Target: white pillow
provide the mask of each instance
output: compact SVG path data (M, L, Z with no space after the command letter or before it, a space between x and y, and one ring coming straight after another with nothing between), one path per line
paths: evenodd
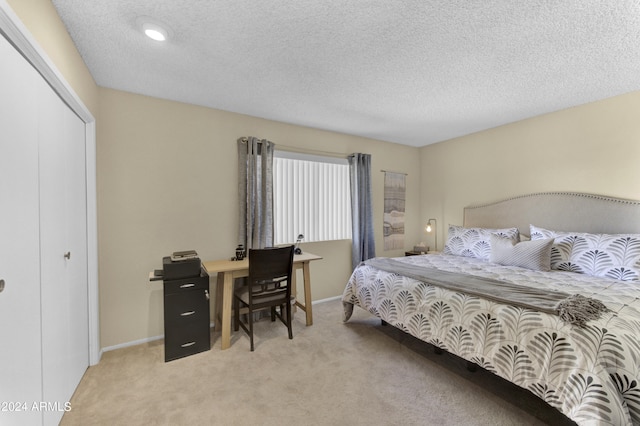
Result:
M516 266L534 270L549 271L551 262L551 248L554 241L553 238L530 241L524 241L516 244L512 240L495 235L491 235L491 251L490 260L491 262L509 266Z
M495 234L511 240L515 243L519 242L519 233L518 228L490 229L491 228L466 228L454 225L449 225L448 234L443 253L446 254L477 258L485 260L489 260L491 249L491 235Z
M531 240L553 238L554 242L551 249L551 269L570 271L594 276L607 277L625 281L640 281L640 234L596 234L547 230L530 224Z

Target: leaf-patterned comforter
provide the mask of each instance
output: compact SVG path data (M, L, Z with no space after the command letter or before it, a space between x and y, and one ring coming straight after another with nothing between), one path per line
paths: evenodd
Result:
M447 255L425 255L396 258L404 262L501 280L595 298L602 301L610 310L598 320L592 321L582 328L564 323L557 316L495 302L443 289L365 265L356 268L346 286L342 300L367 310L387 322L425 341L474 363L530 391L581 425L613 425L640 424L640 282L626 282L561 271L544 272L494 264L479 259Z

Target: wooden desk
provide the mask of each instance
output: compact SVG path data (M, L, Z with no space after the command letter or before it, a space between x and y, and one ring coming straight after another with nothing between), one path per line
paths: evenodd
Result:
M216 300L214 310L215 330L222 330L221 345L222 350L230 347L233 288L234 279L248 276L249 263L247 258L241 261L218 260L203 262L203 265L210 277L217 275ZM314 260L321 260L320 256L305 252L300 255L294 255L292 281L292 294L296 294L296 271L302 268L304 283L304 304L300 303L297 297L295 304L306 313L306 326L313 325L311 289L309 263Z

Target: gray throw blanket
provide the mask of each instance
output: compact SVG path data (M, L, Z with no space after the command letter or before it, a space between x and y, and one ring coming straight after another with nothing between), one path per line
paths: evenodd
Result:
M374 258L362 262L378 269L415 279L442 288L486 299L505 304L513 305L559 316L563 321L583 327L587 321L599 318L603 312L608 312L606 306L599 301L579 295L570 295L566 293L538 289L531 287L527 287L503 281L460 273L451 272L410 264L389 258Z

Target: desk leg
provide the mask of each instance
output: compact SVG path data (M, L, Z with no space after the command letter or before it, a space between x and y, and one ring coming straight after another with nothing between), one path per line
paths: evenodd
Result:
M304 285L305 301L306 323L307 326L311 326L313 324L312 305L311 288L310 277L310 273L309 262L303 262L303 273Z
M223 283L222 312L221 325L222 329L221 346L222 350L230 348L231 319L232 313L232 305L233 283L232 273L228 272L224 274Z
M222 326L221 321L222 316L223 294L224 278L224 274L221 272L217 274L216 289L216 294L214 306L214 312L213 314L215 329L216 332L220 331Z

